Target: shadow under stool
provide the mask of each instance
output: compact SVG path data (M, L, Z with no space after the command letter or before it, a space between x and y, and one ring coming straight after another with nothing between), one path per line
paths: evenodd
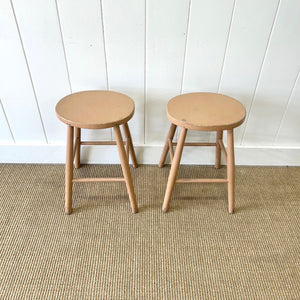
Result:
M180 95L173 98L167 103L167 116L171 124L165 143L159 164L159 167L163 167L167 155L170 150L171 166L166 190L162 208L163 212L167 212L172 195L175 183L227 183L228 191L228 212L233 214L235 201L235 172L234 149L234 135L233 130L243 123L246 114L244 106L238 101L230 97L221 94L211 93L190 93ZM227 163L227 178L223 179L204 178L182 179L177 179L177 175L184 146L216 146L216 152L215 167L220 169L221 155L221 151L224 155ZM199 131L217 131L216 143L185 143L186 134L188 129ZM173 140L177 126L181 127L178 143L174 143ZM227 129L227 152L223 142L223 131ZM176 149L174 154L173 148L176 144Z
M56 106L56 114L59 120L67 124L66 166L65 167L65 214L72 214L72 191L73 183L78 182L125 182L130 201L132 212L136 213L138 210L129 164L129 154L132 161L133 167L138 167L137 162L130 132L127 122L133 117L135 107L133 100L129 97L120 93L109 91L93 90L95 91L85 91L72 94L65 97L58 102ZM73 163L75 159L75 168L80 168L80 149L81 145L117 145L124 178L73 178ZM81 129L103 129L105 128L113 128L115 137L115 141L110 142L104 141L81 141ZM120 129L120 125L122 125L125 137L124 143Z

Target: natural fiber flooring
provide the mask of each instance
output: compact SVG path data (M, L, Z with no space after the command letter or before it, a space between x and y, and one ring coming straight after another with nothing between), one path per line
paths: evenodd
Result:
M226 184L195 184L177 185L171 203L170 211L166 214L160 212L170 166L160 169L155 166L142 166L132 171L139 208L139 214L132 215L124 183L78 183L74 185L73 214L69 216L64 215L64 165L15 165L5 164L0 166L0 299L300 299L300 223L299 219L300 205L300 167L236 167L236 210L232 216L227 213ZM122 176L119 165L85 165L75 173L81 176ZM181 166L179 177L224 177L227 169L216 170L212 167Z

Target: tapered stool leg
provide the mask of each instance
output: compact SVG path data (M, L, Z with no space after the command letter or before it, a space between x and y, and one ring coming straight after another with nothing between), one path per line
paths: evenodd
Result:
M129 144L129 154L131 158L132 164L133 167L136 168L138 167L138 165L134 149L132 141L131 134L129 128L128 123L124 123L126 124L123 124L123 128L126 140Z
M122 136L120 130L119 125L113 127L118 150L121 163L122 169L124 176L129 197L131 205L131 208L133 213L137 213L138 211L136 200L136 196L135 196L133 184L127 157L126 152L122 138Z
M169 141L170 139L172 143L172 141L177 127L175 124L171 124L170 127L166 140L161 156L159 163L159 165L158 165L160 168L163 167L167 155L169 150Z
M216 153L215 164L215 168L219 169L221 164L221 148L219 143L220 142L218 141L223 139L223 131L217 131L216 140Z
M234 212L235 200L235 169L234 148L234 140L233 129L229 130L227 130L227 169L228 189L228 209L229 213L233 213Z
M75 146L77 143L77 146L75 150L75 168L80 168L80 150L81 134L81 128L75 127Z
M73 140L74 130L72 126L68 125L67 130L67 136L66 155L65 176L65 213L67 214L71 214L72 212L72 188L73 182L72 184L73 174Z
M187 129L182 127L181 130L174 157L172 163L169 175L168 180L165 196L162 209L163 212L167 212L169 208L169 204L173 191L178 172L179 167L182 153L185 140L187 132Z

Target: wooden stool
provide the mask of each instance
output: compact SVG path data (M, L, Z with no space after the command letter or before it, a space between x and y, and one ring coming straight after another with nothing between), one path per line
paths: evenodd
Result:
M172 163L167 185L163 206L162 208L163 212L168 212L169 204L172 195L175 183L228 183L228 207L229 213L233 213L234 209L235 174L234 151L234 144L233 129L243 123L246 114L244 106L236 100L224 95L212 93L190 93L177 96L169 101L167 107L167 116L171 123L170 129L165 143L159 164L159 168L163 166L169 150ZM178 171L184 144L186 146L216 146L216 154L215 167L220 169L221 151L224 153L227 163L227 179L177 179ZM216 143L185 143L186 134L188 129L200 131L217 131ZM178 143L172 142L177 125L181 127ZM227 130L227 153L223 143L223 130ZM175 155L173 152L173 145L177 145Z
M125 95L120 93L107 91L98 91L85 91L72 94L65 97L58 102L56 106L56 115L60 120L68 125L67 130L66 162L65 177L65 210L66 214L71 214L72 210L72 186L74 182L121 182L125 181L133 214L138 211L134 189L129 166L129 156L130 154L133 166L137 168L137 163L130 132L127 122L131 119L134 113L134 103L132 99ZM80 145L117 145L121 163L124 178L73 178L73 162L75 158L75 169L80 167ZM81 129L101 129L113 127L116 142L106 142L102 141L92 142L87 142L81 141ZM126 149L125 149L119 125L122 124L126 140ZM75 144L73 149L74 134L75 130Z

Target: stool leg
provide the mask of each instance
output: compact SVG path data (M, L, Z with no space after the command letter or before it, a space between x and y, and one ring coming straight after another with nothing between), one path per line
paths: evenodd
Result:
M123 172L130 201L132 210L133 213L137 213L138 211L134 189L132 179L128 162L128 160L124 146L124 145L120 130L119 125L113 127L116 141L118 149L120 159Z
M177 126L175 124L171 124L166 140L161 156L158 166L161 168L164 165L166 157L168 153L169 149L169 138L172 142Z
M73 182L72 184L73 174L73 139L74 129L72 126L68 125L67 132L67 136L66 155L65 176L65 213L67 214L71 214L72 212L72 188Z
M218 141L223 139L223 131L217 131L216 142L216 155L215 164L215 168L219 169L220 168L221 160L221 148L219 143L220 142Z
M234 212L235 198L235 169L234 148L234 140L233 129L229 130L227 130L227 169L228 189L228 210L230 214Z
M164 201L162 209L163 212L167 212L169 207L169 203L172 195L178 172L179 167L182 153L185 140L187 132L187 129L182 127L181 130L177 146L175 152L170 171L166 190Z
M124 123L126 124L123 124L123 128L126 140L129 144L129 152L131 159L133 167L136 168L138 167L138 165L134 149L132 141L132 139L129 128L128 123Z
M75 168L80 168L80 150L81 134L81 128L75 127L75 145L78 138L77 147L75 150Z

